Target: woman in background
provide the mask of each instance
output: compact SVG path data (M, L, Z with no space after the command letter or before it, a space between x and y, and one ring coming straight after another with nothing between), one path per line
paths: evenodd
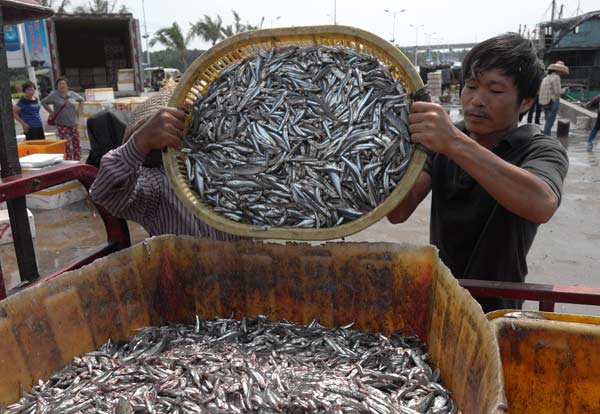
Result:
M45 98L41 102L44 108L53 116L58 132L60 139L66 140L66 150L65 159L70 160L80 160L80 141L78 131L78 118L84 98L78 94L69 90L67 80L61 77L57 79L55 84L56 90L51 93ZM52 104L53 109L49 108ZM76 107L76 103L80 104Z
M30 81L25 81L22 86L22 90L24 94L19 100L13 108L13 115L16 121L20 123L27 140L43 140L45 137L43 126L40 114L41 105L37 98L35 97L36 87L34 83Z

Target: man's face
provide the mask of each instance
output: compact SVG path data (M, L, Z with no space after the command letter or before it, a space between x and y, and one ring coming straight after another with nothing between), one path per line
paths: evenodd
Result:
M480 73L477 79L468 79L465 83L461 96L466 128L476 137L497 136L503 135L511 129L518 125L519 114L525 112L532 104L534 98L526 98L519 102L517 88L512 78L507 76L500 69L492 69Z

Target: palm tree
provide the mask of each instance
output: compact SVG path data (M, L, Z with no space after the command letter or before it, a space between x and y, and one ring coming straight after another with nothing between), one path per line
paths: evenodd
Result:
M159 29L155 34L153 38L150 42L150 46L154 46L155 44L159 43L169 49L179 52L184 70L187 66L187 60L186 56L187 52L187 46L190 40L193 35L191 29L188 35L184 37L180 27L175 21L172 26Z
M227 38L232 36L236 34L235 31L235 29L231 26L233 25L227 25L221 29L221 32L224 38Z
M199 36L205 41L209 42L213 45L224 37L222 31L223 27L221 18L219 15L214 21L209 15L204 15L204 18L191 26L190 32L192 36Z
M86 6L79 6L75 8L75 13L101 14L105 14L114 13L117 6L118 0L113 0L112 2L109 0L93 0ZM126 5L121 5L119 9L118 13L128 13L129 11Z
M234 18L234 23L226 26L221 29L221 32L224 38L225 38L247 31L251 30L255 30L259 28L258 26L255 26L248 23L246 24L242 24L240 15L234 10L232 11Z
M41 0L40 3L43 6L48 7L54 9L56 13L65 13L66 11L66 7L70 6L70 0L63 0L61 1L59 7L55 7L54 3L56 2L53 0Z

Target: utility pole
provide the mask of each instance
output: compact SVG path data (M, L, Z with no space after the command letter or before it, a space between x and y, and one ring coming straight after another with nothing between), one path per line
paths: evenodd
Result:
M410 26L415 28L415 46L414 61L414 65L417 66L418 44L418 33L419 27L425 26L422 24L418 25L414 25L410 24Z
M40 94L39 93L39 89L37 83L35 72L35 68L32 66L27 39L26 34L25 36L24 28L23 24L16 25L18 31L22 49L24 57L25 64L28 75L29 80L34 83L36 89L36 93Z
M147 26L145 10L145 2L146 1L142 0L143 15L144 21L144 35L142 36L145 40L146 46L146 53L147 63L149 67L150 65L150 56L148 40L149 36L147 30Z
M384 13L385 12L392 14L393 18L393 31L391 43L395 43L395 36L396 18L397 14L399 14L407 10L405 9L404 9L397 11L393 11L386 9L384 9Z
M272 28L274 24L274 22L275 22L281 18L281 16L277 16L276 18L270 20L270 27Z
M552 4L551 17L551 21L554 21L556 8L556 1L554 0L552 0Z
M336 0L333 1L334 7L333 17L334 19L334 25L337 25L337 11L336 2L337 4Z

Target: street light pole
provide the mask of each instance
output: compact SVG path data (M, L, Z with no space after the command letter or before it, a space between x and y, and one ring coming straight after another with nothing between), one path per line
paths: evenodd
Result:
M426 41L425 44L427 47L426 52L427 50L427 58L426 58L429 62L431 59L431 52L432 42L434 42L434 35L436 35L436 32L431 32L433 33L424 33L426 37Z
M445 62L444 57L444 52L445 48L444 45L444 41L443 37L437 37L436 40L439 46L438 53L438 60L441 63ZM441 54L441 58L440 60L440 56Z
M420 27L424 26L424 24L416 25L409 24L411 25L410 26L415 28L416 35L415 36L415 46L414 61L414 65L417 66L417 62L418 46L418 31Z
M273 27L274 22L280 19L282 17L280 16L275 17L277 18L271 19L271 22L270 27Z
M143 15L144 21L144 32L143 38L145 39L146 47L146 51L147 63L149 67L150 65L150 55L148 41L149 36L147 30L147 26L145 10L145 2L146 1L142 0Z
M384 13L385 12L392 14L393 18L393 28L392 39L392 43L395 43L395 36L396 18L397 14L399 14L407 10L405 9L404 9L397 11L393 11L386 9L384 9Z
M336 0L333 1L334 7L333 17L334 19L334 25L337 25L337 4Z

